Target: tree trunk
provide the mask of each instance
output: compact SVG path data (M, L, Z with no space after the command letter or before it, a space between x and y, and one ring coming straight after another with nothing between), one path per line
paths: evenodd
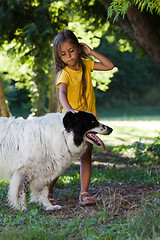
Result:
M44 89L43 84L38 82L37 85L38 94L36 106L37 107L36 116L43 116L45 113L45 87Z
M11 114L9 110L9 107L7 105L5 96L2 83L2 79L0 77L0 107L1 113L3 117L7 117L11 116Z
M57 112L58 110L58 100L56 88L56 81L54 75L54 66L52 62L51 69L49 76L49 102L48 111L51 112Z
M127 16L133 28L135 37L137 40L139 44L151 57L158 66L160 66L160 36L157 32L154 26L150 20L148 14L145 12L141 12L135 7L131 7L127 12Z
M133 7L128 10L126 15L124 19L122 16L118 16L114 22L113 20L116 14L116 12L109 21L113 24L118 25L130 38L138 43L145 51L148 55L150 55L154 62L159 66L160 66L160 37L149 17L149 13L145 12L146 11L141 12L135 7ZM107 11L110 5L110 3L106 1L102 1L102 3Z

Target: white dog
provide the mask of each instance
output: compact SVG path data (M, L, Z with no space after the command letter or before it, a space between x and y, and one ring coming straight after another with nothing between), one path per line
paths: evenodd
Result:
M58 113L51 113L41 117L36 117L30 120L0 117L0 177L5 178L11 178L8 196L9 202L12 207L16 209L26 209L26 195L29 189L31 190L31 202L38 202L44 205L47 210L54 210L62 208L58 205L52 205L48 199L48 190L50 183L64 171L72 162L77 160L84 152L86 148L86 142L88 141L93 144L102 145L103 150L105 147L103 143L95 134L96 133L107 135L111 133L112 129L107 126L100 123L92 113L84 112L79 112L75 114L71 112L64 114Z

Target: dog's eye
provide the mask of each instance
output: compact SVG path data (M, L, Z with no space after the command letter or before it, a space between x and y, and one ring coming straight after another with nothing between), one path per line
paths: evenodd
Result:
M95 123L94 119L93 121L92 119L92 123Z

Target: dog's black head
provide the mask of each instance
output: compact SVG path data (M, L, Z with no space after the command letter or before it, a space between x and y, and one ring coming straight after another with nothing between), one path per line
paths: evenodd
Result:
M95 134L96 133L107 135L111 133L112 131L112 129L107 126L100 123L99 122L95 116L94 114L87 112L80 111L76 113L68 112L66 113L63 119L63 123L65 128L67 132L73 132L74 136L74 141L76 146L79 146L84 140L96 145L102 145L102 148L104 148L104 144L103 143Z

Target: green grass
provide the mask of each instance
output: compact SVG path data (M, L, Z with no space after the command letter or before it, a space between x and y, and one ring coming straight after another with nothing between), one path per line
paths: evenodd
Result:
M129 108L113 109L99 109L98 107L98 113L100 121L109 126L113 128L113 131L111 135L107 136L101 136L102 140L108 145L114 146L123 144L127 145L132 144L136 141L151 142L152 142L153 138L154 138L160 135L160 107L127 107Z
M44 211L43 207L37 205L32 203L28 204L28 209L24 212L12 210L8 207L6 200L9 182L5 180L1 180L0 183L1 190L0 199L1 203L0 216L0 239L3 240L21 240L27 239L25 240L35 239L39 240L46 239L97 239L101 240L120 239L151 239L159 239L160 235L159 221L160 195L153 194L142 200L141 205L137 206L137 211L134 212L132 216L124 219L120 217L116 219L113 215L114 209L114 203L116 206L116 195L111 196L110 189L108 186L108 197L111 204L110 209L106 203L97 206L98 211L87 211L85 216L85 208L81 211L73 211L65 216L60 210L58 213ZM157 183L156 175L154 169L150 171L143 167L122 167L120 168L116 166L116 158L113 167L93 167L91 182L91 186L97 189L100 187L106 186L109 184L118 184L119 186L136 184L143 185L156 185ZM53 195L60 200L67 199L77 196L80 186L79 166L74 164L59 178ZM150 201L150 198L154 197L155 195L154 201ZM133 194L132 199L136 198ZM93 152L96 153L96 148Z
M101 122L113 128L113 132L110 135L106 136L101 136L101 139L108 145L119 145L124 144L126 145L134 143L136 141L142 140L144 142L152 142L153 138L159 136L160 134L160 121L144 121L146 122L138 121L120 121L122 120L116 121L109 121L103 120Z
M24 239L28 240L33 239L41 240L46 239L95 239L103 240L118 239L147 239L153 240L159 239L160 235L159 222L159 216L160 202L157 196L154 202L144 199L141 206L139 206L139 210L129 219L113 219L113 215L105 204L98 206L99 211L95 215L94 211L87 212L87 216L84 217L84 214L77 212L70 213L64 220L63 212L59 212L58 218L54 213L44 211L43 208L34 204L29 204L27 212L16 211L8 209L8 207L5 203L4 198L8 188L7 184L1 184L1 186L4 193L3 199L1 195L0 226L0 240L11 240ZM110 181L119 182L128 182L130 185L130 181L133 177L128 176L133 174L132 170L121 174L112 169L110 172L105 169L99 172L93 173L92 183L93 185L102 184L101 180L95 184L94 178L101 179L96 174L101 175L103 182L106 175L107 177L106 182ZM76 172L73 165L72 181L66 185L67 172L60 180L60 184L57 187L58 189L60 185L62 190L64 187L68 191L74 191L73 186L75 186L74 179L75 177L77 180ZM145 177L142 173L137 179L137 175L140 173L141 169L134 176L134 180L144 180ZM150 218L146 218L147 215Z
M160 239L160 223L159 225L160 219L160 203L159 199L157 199L151 204L149 201L144 203L141 208L133 217L128 223L128 230L126 235L129 237L125 239L133 239L133 240L137 239L141 239L141 240L145 239L149 239L156 240Z

